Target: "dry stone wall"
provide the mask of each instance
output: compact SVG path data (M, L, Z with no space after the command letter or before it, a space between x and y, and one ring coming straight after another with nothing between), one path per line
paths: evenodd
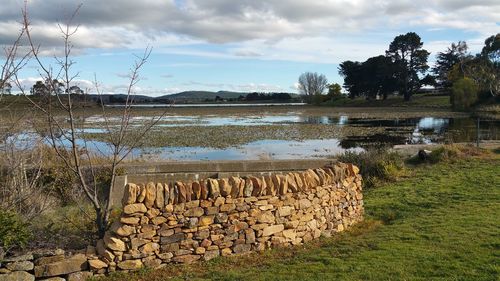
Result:
M123 213L119 221L114 223L103 239L97 245L98 258L89 261L90 268L100 273L118 270L135 270L144 266L156 268L166 263L189 263L201 260L209 260L216 257L260 251L276 246L297 245L319 237L341 231L363 219L363 200L361 179L358 168L352 165L340 163L332 166L302 172L256 177L234 177L190 182L127 184L123 200Z
M201 260L209 260L219 256L235 255L264 250L276 246L297 245L319 237L342 231L363 219L362 179L358 168L350 164L339 163L332 166L299 172L258 177L235 177L188 182L128 184L125 190L122 215L110 228L103 239L96 244L76 253L68 254L61 250L33 253L0 261L0 281L21 280L60 280L77 281L119 270L128 271L146 267L157 268L169 263L190 263Z

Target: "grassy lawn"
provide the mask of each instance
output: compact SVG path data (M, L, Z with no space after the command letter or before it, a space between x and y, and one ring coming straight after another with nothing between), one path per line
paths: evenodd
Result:
M351 230L331 238L323 238L300 247L273 250L239 257L219 258L206 263L190 265L170 265L160 270L146 270L132 274L115 274L104 280L195 280L420 280L500 280L500 157L496 155L485 159L474 158L416 168L412 177L365 192L366 221Z

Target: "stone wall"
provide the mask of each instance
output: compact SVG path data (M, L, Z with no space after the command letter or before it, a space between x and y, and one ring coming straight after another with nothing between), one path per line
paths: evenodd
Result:
M100 273L118 270L134 270L144 266L156 268L165 263L189 263L199 260L209 260L215 257L259 251L276 246L297 245L319 237L341 231L363 219L363 198L361 190L361 178L358 167L348 164L339 163L332 166L301 172L258 177L235 177L189 182L133 184L128 183L123 200L123 213L119 221L114 223L103 240L99 241L96 248L100 259L90 260L90 267Z
M144 267L156 268L168 263L189 263L201 260L208 260L218 257L260 251L277 246L297 245L322 236L328 236L341 231L363 219L363 200L361 180L358 167L349 164L338 163L323 168L258 177L233 177L190 182L127 184L123 198L123 211L119 221L113 223L103 239L98 241L96 246L66 256L62 250L49 251L43 254L35 253L0 261L0 281L13 280L83 280L90 276L100 275L119 270L134 270Z

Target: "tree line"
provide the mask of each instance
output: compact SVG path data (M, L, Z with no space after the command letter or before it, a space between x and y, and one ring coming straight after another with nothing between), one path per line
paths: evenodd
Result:
M369 100L378 98L385 99L391 94L398 93L407 101L425 85L433 86L441 92L452 96L451 101L455 109L465 109L482 97L486 98L491 97L498 98L500 90L500 33L487 38L481 52L475 55L469 54L466 42L462 41L452 44L446 51L437 53L435 65L431 68L428 63L430 52L423 48L424 44L419 35L414 32L409 32L395 37L383 55L372 57L363 62L347 60L342 62L338 68L339 73L344 79L343 86L349 98L364 97ZM327 88L330 96L336 96L332 91L336 84L329 84L325 76L321 74L310 72L301 74L298 81L299 92L307 97L309 101L319 100L313 96L324 94Z

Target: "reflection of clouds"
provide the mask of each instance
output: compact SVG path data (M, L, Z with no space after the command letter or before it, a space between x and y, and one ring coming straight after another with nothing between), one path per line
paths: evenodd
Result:
M243 145L221 149L202 147L170 147L149 149L147 148L134 150L133 157L140 157L144 154L144 158L155 158L173 160L248 160L271 159L290 159L321 158L328 157L337 154L342 153L347 150L340 147L339 139L325 139L321 140L288 141L284 140L262 140L253 142ZM354 151L361 151L361 148L348 149Z

